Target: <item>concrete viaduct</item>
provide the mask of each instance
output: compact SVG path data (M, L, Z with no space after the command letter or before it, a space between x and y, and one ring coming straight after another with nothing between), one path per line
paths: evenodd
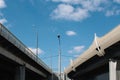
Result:
M72 80L120 80L120 25L118 26L114 29L102 37L97 37L95 33L95 38L93 42L89 48L85 51L76 59L72 61L70 65L66 68L64 72L66 74L64 75L68 77Z
M52 73L52 70L40 59L31 51L19 40L7 29L1 24L0 25L0 80L51 80L52 77L54 80L58 80L57 76L55 75L57 74Z

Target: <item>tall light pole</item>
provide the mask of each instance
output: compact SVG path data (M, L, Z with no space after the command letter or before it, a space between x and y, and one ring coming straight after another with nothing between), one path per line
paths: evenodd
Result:
M35 31L36 43L35 41L36 45L35 43L36 47L36 53L35 51L36 56L36 59L38 59L38 53L39 53L38 49L39 45L38 47L39 42L38 44L39 40L39 39L38 35L39 37L38 33L39 31L37 30L40 30L36 28L39 28L34 25L32 25L34 30L35 30Z
M38 30L36 33L36 55L38 59Z
M59 66L59 74L58 72L59 76L59 80L61 80L61 44L60 39L60 35L56 36L58 37L59 43L59 58L58 62Z

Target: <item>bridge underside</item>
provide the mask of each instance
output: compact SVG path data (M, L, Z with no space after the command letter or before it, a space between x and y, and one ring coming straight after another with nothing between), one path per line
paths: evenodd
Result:
M17 44L17 46L15 45L17 42L22 43L20 42L15 40L15 41L11 42L10 41L10 40L14 40L13 38L14 36L12 34L8 34L9 32L9 30L7 34L6 34L7 33L1 30L5 28L1 26L1 23L0 26L0 80L49 80L50 76L51 78L52 73L47 69L46 70L47 65L43 65L42 62L43 64L42 60L39 64L37 61L39 61L38 58L35 57L34 54L29 53L26 48L22 50L25 50L23 51L19 48L25 48L21 46L23 45L21 45ZM54 75L55 78L58 78L56 77L58 76ZM11 37L12 36L12 39Z
M97 56L97 55L93 57L87 61L85 62L81 65L75 68L75 71L70 71L72 72L68 73L68 77L71 79L76 80L109 80L109 63L110 59L115 60L120 60L120 41L111 46L106 49L105 50L105 55L101 57Z
M14 62L9 59L5 58L4 56L0 55L0 80L20 80L20 78L18 79L16 79L16 77L19 78L16 76L18 76L17 72L20 70L18 70L21 65L18 64ZM26 68L25 69L25 80L41 80L39 79L44 80L46 79L36 73Z
M6 28L0 23L0 80L50 80L52 77L54 80L58 80L58 78L53 72L52 74L52 70L40 59L30 50L18 39Z

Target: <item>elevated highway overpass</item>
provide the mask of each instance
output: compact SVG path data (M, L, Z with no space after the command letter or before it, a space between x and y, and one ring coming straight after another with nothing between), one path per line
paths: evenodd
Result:
M120 25L118 26L114 29L102 37L97 37L95 34L95 38L93 42L90 47L77 58L78 59L73 60L73 62L66 68L64 72L66 76L67 76L72 80L120 80Z
M54 80L58 80L57 76L53 73L51 69L40 59L30 50L19 40L7 29L1 24L0 25L0 80L51 80L52 77Z

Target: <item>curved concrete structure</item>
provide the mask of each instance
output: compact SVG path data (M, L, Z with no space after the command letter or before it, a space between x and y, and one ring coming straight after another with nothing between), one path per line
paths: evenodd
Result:
M97 56L101 57L105 55L106 54L104 50L114 44L120 41L120 25L117 26L117 27L102 37L97 37L95 34L95 38L93 42L89 48L76 59L73 61L72 65L70 65L66 68L64 72L66 73L64 74L68 74L76 71L76 68L92 58L97 55Z

